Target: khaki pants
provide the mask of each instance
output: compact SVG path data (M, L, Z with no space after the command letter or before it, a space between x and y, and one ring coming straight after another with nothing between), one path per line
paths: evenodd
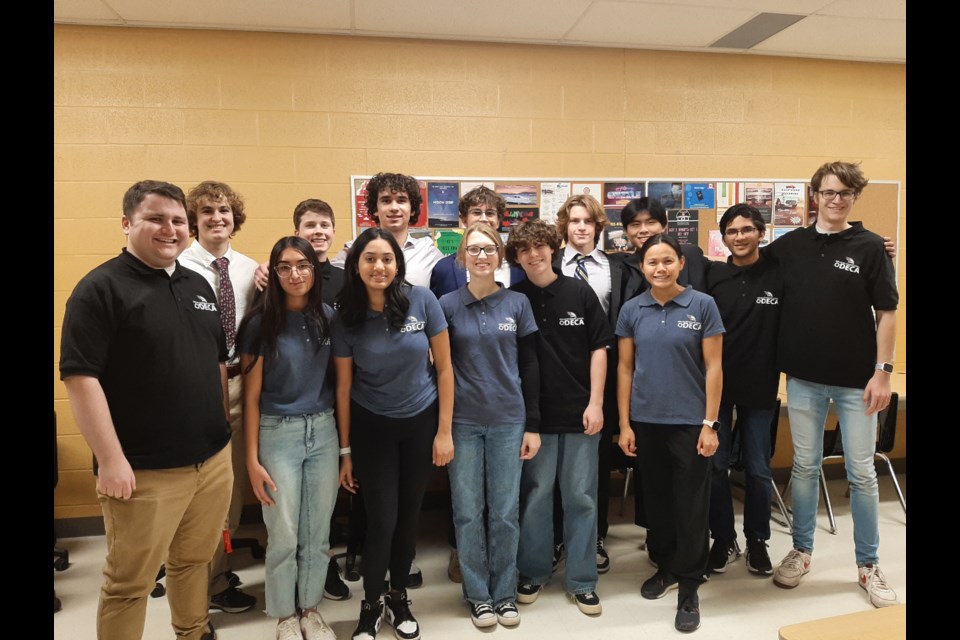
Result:
M166 565L167 596L176 638L199 640L208 623L208 597L209 565L222 531L232 484L231 449L230 444L201 464L171 469L136 471L136 489L129 500L98 496L103 511L108 549L98 611L97 627L99 640L129 640L142 638L148 597L155 584L156 575L162 564Z
M242 426L242 376L238 375L228 380L228 394L230 406L230 416L232 459L234 478L229 508L224 526L232 538L239 527L244 499L244 489L249 483L246 467L244 434ZM224 548L222 535L218 537L219 542L211 564L209 594L219 594L230 586L224 574L230 569L229 557Z

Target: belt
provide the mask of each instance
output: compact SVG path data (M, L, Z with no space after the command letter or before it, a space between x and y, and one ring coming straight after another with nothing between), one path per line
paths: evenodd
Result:
M229 380L241 374L241 366L238 362L237 364L229 365L227 367L227 376Z

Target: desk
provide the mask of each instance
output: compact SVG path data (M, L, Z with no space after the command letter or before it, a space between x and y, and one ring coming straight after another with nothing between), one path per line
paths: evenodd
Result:
M779 631L779 640L902 640L906 638L906 604L876 609L784 626Z

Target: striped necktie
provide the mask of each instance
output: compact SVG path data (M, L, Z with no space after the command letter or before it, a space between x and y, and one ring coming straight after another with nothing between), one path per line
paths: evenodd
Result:
M587 282L590 280L587 272L586 265L587 256L578 253L576 260L575 277L580 280Z

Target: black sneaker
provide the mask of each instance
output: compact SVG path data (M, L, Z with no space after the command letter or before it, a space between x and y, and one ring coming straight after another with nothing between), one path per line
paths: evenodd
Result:
M645 581L641 587L641 596L646 599L658 599L664 597L668 591L678 586L678 579L670 573L658 570L653 576Z
M491 603L484 602L482 603L467 603L470 605L472 622L476 627L481 628L497 625L497 616Z
M211 621L208 620L207 629L203 632L201 636L201 640L217 640L217 635Z
M501 625L510 627L518 625L521 619L520 614L515 603L511 602L504 602L495 606L495 613L498 621Z
M536 601L542 589L542 585L526 582L521 582L517 588L517 602L524 604L530 604Z
M555 572L557 571L558 567L565 556L565 547L563 541L553 546L552 571Z
M610 561L609 556L604 547L604 538L599 536L597 537L596 554L597 573L605 573L609 571L610 567Z
M407 587L413 589L421 587L423 584L423 576L422 572L415 564L411 564L407 582Z
M240 613L249 610L255 605L257 601L256 597L245 593L235 587L230 587L225 590L210 597L209 604L209 609L217 609L229 613Z
M767 551L767 545L765 541L757 539L758 540L747 540L747 548L745 554L745 560L748 570L753 573L766 576L773 574L772 564Z
M378 600L372 603L364 599L361 602L361 607L358 624L352 636L352 640L374 640L381 625L384 609L383 601Z
M588 615L597 615L603 612L599 598L596 592L590 591L592 592L581 594L571 594L581 612Z
M419 624L408 607L411 603L407 598L406 590L399 592L390 592L384 597L385 615L387 623L394 627L396 637L400 640L419 640L420 636Z
M331 557L329 563L324 588L323 597L331 600L340 601L349 599L352 595L348 586L342 580L339 573L339 566L336 560Z
M675 619L675 627L678 631L685 632L692 632L696 630L700 627L700 622L699 599L697 593L681 593L678 599L678 607Z
M736 540L725 542L719 540L715 540L709 552L707 568L708 573L725 573L727 565L735 561L741 555L740 550Z
M240 578L236 573L231 570L227 570L224 574L225 579L227 580L228 586L233 587L239 587L243 584Z

